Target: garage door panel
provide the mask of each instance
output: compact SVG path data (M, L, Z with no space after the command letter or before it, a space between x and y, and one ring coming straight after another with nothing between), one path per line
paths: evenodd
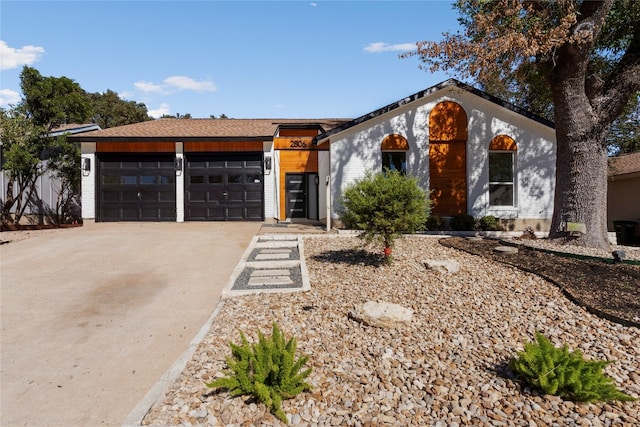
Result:
M260 202L262 199L262 192L260 191L247 191L245 197L247 202Z
M134 155L126 154L104 154L98 156L99 179L98 200L100 221L176 221L176 210L175 201L176 197L175 176L173 155L165 155L160 157L156 154L152 155L138 154Z
M233 153L200 153L186 155L186 191L188 195L185 199L185 219L190 220L263 220L262 154Z

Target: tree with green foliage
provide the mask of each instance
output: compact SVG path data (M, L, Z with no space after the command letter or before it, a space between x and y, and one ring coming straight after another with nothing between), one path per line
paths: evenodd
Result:
M37 197L35 185L39 177L49 170L61 179L62 191L56 205L53 219L60 221L65 215L64 211L70 199L79 192L80 169L79 164L80 159L79 148L68 143L64 135L54 137L50 136L52 130L66 123L82 123L89 119L91 109L86 94L77 83L66 77L44 77L35 69L25 66L20 75L23 98L19 105L1 112L2 170L7 176L7 191L2 202L2 224L19 223L28 205Z
M345 188L339 202L340 207L338 213L341 220L347 227L362 231L360 237L368 241L379 240L384 244L385 263L392 262L391 251L395 239L399 237L404 233L412 233L423 228L428 215L430 206L427 193L419 187L417 177L407 176L398 171L386 170L375 174L369 172L363 177Z
M47 131L44 127L35 125L22 108L15 107L8 110L0 109L0 138L2 142L2 171L7 174L7 190L2 205L1 219L3 225L18 223L22 217L35 190L36 180L46 171L40 158L43 151L50 148L51 140L46 137Z
M111 90L107 90L106 92L89 94L89 101L91 105L92 115L91 121L104 129L152 120L144 103L138 103L134 101L126 101L120 98L117 93Z
M586 233L574 240L574 244L609 249L606 220L608 135L614 121L621 116L632 98L640 91L640 2L633 0L609 0L597 1L575 0L459 0L455 3L463 30L456 33L445 33L442 41L419 42L415 51L406 56L418 56L429 71L441 69L456 72L464 78L507 86L515 81L517 90L526 89L525 99L535 101L535 94L552 98L557 144L556 177L554 211L550 233L550 237L564 237L562 225L566 219L586 225Z
M64 124L75 123L84 123L90 118L91 108L87 93L74 81L66 77L44 77L36 69L25 66L20 75L20 84L23 95L22 105L25 111L36 126L44 126L48 132Z

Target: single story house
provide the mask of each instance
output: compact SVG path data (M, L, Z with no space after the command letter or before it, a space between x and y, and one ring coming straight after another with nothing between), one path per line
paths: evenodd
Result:
M325 221L329 227L337 218L338 202L343 189L369 171L380 171L385 167L398 169L417 176L425 190L430 190L434 213L444 217L466 213L476 217L493 215L509 223L515 229L531 226L538 230L548 230L553 209L556 150L553 123L456 80L451 79L355 119L162 119L86 133L72 137L82 144L82 215L84 220L108 221L275 220L284 221L302 219Z
M620 237L627 237L631 240L640 241L640 152L632 153L609 158L607 214L609 231L623 232ZM637 223L634 227L633 223Z

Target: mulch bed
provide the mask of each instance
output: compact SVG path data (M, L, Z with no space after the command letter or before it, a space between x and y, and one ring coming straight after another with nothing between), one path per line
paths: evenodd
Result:
M11 224L0 224L0 231L23 231L44 230L64 228L70 228L81 227L83 223L76 223L72 224Z
M501 241L489 239L473 240L457 237L440 240L441 244L516 267L520 269L540 276L559 286L570 299L594 314L626 326L640 327L640 265L621 263L613 263L614 260L589 259L561 256L525 246L516 245L519 249L517 254L498 253L493 249L502 245Z

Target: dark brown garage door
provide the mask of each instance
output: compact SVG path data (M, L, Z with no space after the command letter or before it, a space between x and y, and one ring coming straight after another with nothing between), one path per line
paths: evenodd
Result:
M174 155L99 155L98 212L98 221L176 221L176 193Z
M264 220L263 198L262 153L212 153L208 154L186 154L185 183L186 190L185 201L185 220L255 220L260 221Z

